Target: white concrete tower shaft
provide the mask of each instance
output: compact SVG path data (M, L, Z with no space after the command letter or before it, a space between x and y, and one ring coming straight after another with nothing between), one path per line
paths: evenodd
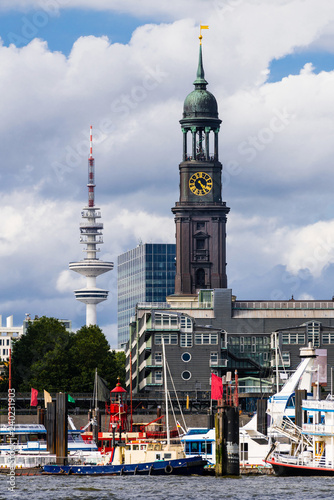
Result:
M95 165L92 148L92 125L90 128L90 152L88 160L88 204L81 213L82 218L84 222L80 223L80 243L86 245L83 251L87 253L84 260L77 262L72 262L68 265L70 269L81 274L86 277L86 287L78 290L74 291L76 299L86 304L86 326L97 324L96 313L96 305L101 302L107 299L109 291L100 289L96 287L96 277L113 269L114 264L111 262L105 262L98 259L95 255L101 250L96 246L103 243L103 237L102 232L103 228L103 224L97 221L101 216L100 209L95 207Z

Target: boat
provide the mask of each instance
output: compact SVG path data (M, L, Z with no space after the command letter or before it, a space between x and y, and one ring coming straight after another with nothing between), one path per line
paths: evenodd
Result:
M45 426L40 424L17 424L9 426L10 425L0 425L0 472L7 472L12 465L13 461L13 456L15 456L15 469L22 472L23 469L30 470L37 473L38 469L56 459L56 455L50 453L47 449L46 437L47 433ZM91 439L83 439L81 430L75 429L74 427L68 430L68 455L79 460L89 460L95 462L101 460L101 455L95 442Z
M184 446L184 451L187 457L200 456L207 460L207 464L206 468L209 469L213 468L214 470L216 459L216 448L215 429L201 428L188 428L187 432L184 433L181 437L181 442Z
M302 427L298 427L295 423L287 419L283 421L280 427L280 431L290 438L291 444L289 453L282 453L276 449L276 442L272 447L265 460L266 463L271 465L278 476L334 476L334 398L330 394L326 400L313 399L302 400L302 409L306 414L306 420Z
M43 466L43 474L108 475L133 475L137 474L150 475L199 475L204 474L204 468L207 464L207 460L201 456L186 457L180 439L171 439L168 417L168 397L165 354L164 349L164 342L162 342L163 349L166 408L166 431L160 431L160 416L154 421L137 430L133 428L131 411L131 422L129 422L129 407L126 400L127 393L121 386L119 379L116 386L110 393L110 404L106 403L106 414L109 418L108 432L98 432L98 439L99 450L104 456L100 463L92 464L83 463L79 464L66 461L64 465L56 464L48 464ZM87 432L84 437L91 436ZM149 427L153 427L152 431Z
M259 468L270 467L270 463L264 463L264 460L272 448L273 444L276 443L276 449L279 448L282 453L288 453L290 448L290 442L288 436L280 431L282 422L295 422L295 395L297 390L305 390L309 399L313 397L312 388L312 381L316 356L315 350L310 347L306 347L300 349L300 353L301 361L296 370L286 381L282 388L273 395L269 398L266 411L268 415L268 426L266 435L259 431L257 417L256 413L247 424L240 428L239 435L240 457L240 465L244 468Z
M113 454L111 453L112 463L102 464L72 464L64 465L48 464L43 467L43 474L64 475L111 475L115 476L128 475L202 475L207 462L200 457L192 457L168 458L172 453L161 452L162 450L147 449L138 451L142 452L137 456L137 463L133 450L128 454L126 449L124 455L124 463L113 460ZM155 453L155 458L147 458ZM143 447L149 447L149 445L142 444ZM160 456L165 457L162 459L156 458Z

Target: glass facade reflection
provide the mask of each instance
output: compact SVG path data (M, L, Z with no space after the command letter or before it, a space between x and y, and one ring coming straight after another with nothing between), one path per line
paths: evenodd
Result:
M175 279L175 268L176 244L151 244L142 244L118 257L118 343L119 347L128 341L129 337L129 325L131 317L134 315L135 307L138 302L165 302L167 296L174 293Z

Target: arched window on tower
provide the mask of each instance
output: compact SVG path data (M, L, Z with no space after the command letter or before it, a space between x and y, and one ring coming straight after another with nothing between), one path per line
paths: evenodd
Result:
M201 269L197 269L195 274L196 288L205 288L205 272L203 268L199 268Z

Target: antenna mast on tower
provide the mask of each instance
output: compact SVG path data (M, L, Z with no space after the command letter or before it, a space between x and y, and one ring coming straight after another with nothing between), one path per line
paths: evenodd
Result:
M112 262L105 262L98 259L95 254L101 250L96 246L103 243L103 237L102 233L103 227L103 223L95 221L101 217L101 213L99 208L95 207L95 162L93 157L92 134L92 126L90 126L90 151L88 161L88 206L83 208L81 215L84 222L80 223L80 243L87 245L83 250L87 255L84 260L77 262L70 262L69 269L79 273L86 277L86 287L78 290L74 291L76 299L86 304L86 326L92 325L96 324L96 305L101 302L106 300L108 296L108 291L96 287L96 277L113 269L114 265Z

